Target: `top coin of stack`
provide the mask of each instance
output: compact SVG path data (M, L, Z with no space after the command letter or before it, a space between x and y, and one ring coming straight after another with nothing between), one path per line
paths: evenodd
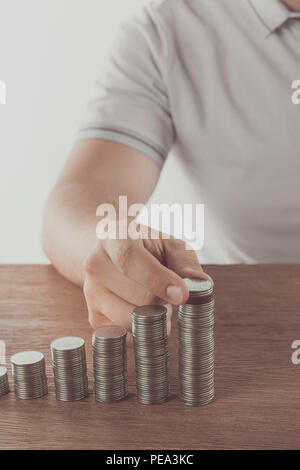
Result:
M17 397L23 399L32 399L41 397L48 392L45 368L45 361L44 356L42 353L35 351L26 351L14 354L11 358L12 373L14 378L15 392Z
M195 279L185 279L185 281L190 293L187 303L179 307L178 312L179 340L179 369L180 391L181 399L185 405L196 406L205 405L212 401L214 397L214 339L213 335L214 319L214 308L213 285L209 280Z
M88 395L88 383L86 362L85 345L83 338L70 336L56 339L51 344L51 352L56 394L57 400L64 401L76 401L82 399Z
M0 366L0 396L2 396L8 393L9 391L9 387L7 370L6 367L2 366Z
M92 339L93 353L94 377L95 382L94 385L95 399L100 402L105 403L110 403L122 400L128 395L127 380L126 345L126 340L127 332L125 328L115 325L108 325L99 328L94 331Z
M168 351L167 326L167 309L163 306L155 305L137 307L133 310L132 317L132 331L134 343L136 374L136 378L137 398L140 403L147 404L156 404L161 403L167 400L169 396L169 375L168 362L169 358Z

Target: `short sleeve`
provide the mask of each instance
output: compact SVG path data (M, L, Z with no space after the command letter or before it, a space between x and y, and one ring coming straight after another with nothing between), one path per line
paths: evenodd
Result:
M168 46L165 29L161 23L158 14L151 14L151 10L144 7L135 18L123 24L114 42L103 70L96 84L95 91L79 129L78 138L102 138L118 142L133 147L151 158L161 167L173 144L173 129L166 84L166 65L168 61Z

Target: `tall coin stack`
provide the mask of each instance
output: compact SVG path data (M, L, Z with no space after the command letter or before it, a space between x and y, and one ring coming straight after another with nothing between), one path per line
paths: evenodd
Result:
M128 395L127 376L126 347L126 339L127 333L126 329L116 325L108 325L99 328L94 331L92 339L93 353L94 377L94 391L96 401L103 403L110 403L122 400Z
M136 307L132 313L132 331L134 342L136 377L137 400L141 403L146 404L157 404L165 402L169 396L169 361L167 331L167 310L164 306L155 305L149 306Z
M41 352L33 351L25 351L14 354L11 358L12 374L14 379L15 393L18 398L25 399L32 399L39 398L47 394L48 390L46 373L45 368L45 360L44 356Z
M9 387L7 370L6 367L2 366L0 366L0 396L2 396L8 393L9 391Z
M56 339L51 344L51 352L55 386L56 396L57 400L62 401L77 401L85 398L88 394L88 384L86 360L85 347L85 343L82 338L70 336Z
M185 279L186 284L190 292L189 298L186 304L180 306L178 310L179 342L179 368L180 396L183 403L192 406L199 406L208 404L214 399L214 339L213 335L214 319L214 307L213 286L211 282L207 280L195 279Z

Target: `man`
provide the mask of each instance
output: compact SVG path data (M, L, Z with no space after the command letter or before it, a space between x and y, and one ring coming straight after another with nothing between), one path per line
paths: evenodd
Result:
M170 326L170 304L182 304L189 296L182 277L206 277L194 252L185 250L184 242L174 240L96 240L96 207L101 203L113 203L118 210L118 195L128 196L128 204L146 202L154 190L166 158L170 150L182 164L182 178L196 202L204 203L206 208L206 240L202 261L225 263L286 262L300 261L300 207L299 184L300 162L300 108L292 103L292 83L300 77L300 0L164 0L149 3L137 16L123 27L111 53L109 62L97 85L97 90L80 130L79 139L71 153L46 205L43 233L43 246L49 258L61 273L84 288L91 324L94 328L104 323L114 322L129 327L133 306L162 301L168 304Z

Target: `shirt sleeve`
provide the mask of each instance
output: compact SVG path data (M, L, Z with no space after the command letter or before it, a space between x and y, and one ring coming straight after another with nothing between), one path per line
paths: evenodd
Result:
M173 127L166 87L166 72L168 60L168 45L164 28L160 20L159 15L144 7L135 18L122 25L111 49L102 73L97 82L95 91L79 129L78 138L102 138L128 145L140 151L151 158L161 167L173 144Z

